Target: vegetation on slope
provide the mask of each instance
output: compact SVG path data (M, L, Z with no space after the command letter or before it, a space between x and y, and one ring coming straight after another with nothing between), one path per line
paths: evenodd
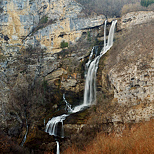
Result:
M127 154L136 153L140 154L147 153L154 153L154 147L153 149L154 141L154 120L151 120L151 121L139 124L135 124L134 126L130 128L126 126L126 128L123 133L124 134L117 135L114 133L107 135L103 133L98 133L95 139L88 144L90 145L85 146L83 151L79 151L76 147L75 145L69 148L62 153L65 154L99 154L112 153L116 154L123 153Z
M83 10L87 15L91 15L96 13L97 14L103 14L108 17L118 17L122 15L120 14L127 13L133 11L154 10L152 9L154 8L150 6L149 5L152 4L153 0L94 0L96 1L90 0L76 0L77 2L82 4L84 6L84 10ZM145 6L148 7L146 8L142 6ZM123 11L126 9L128 11Z
M141 0L141 5L147 7L153 3L154 3L154 0Z
M3 11L3 7L1 7L2 3L2 0L0 0L0 13L4 12Z

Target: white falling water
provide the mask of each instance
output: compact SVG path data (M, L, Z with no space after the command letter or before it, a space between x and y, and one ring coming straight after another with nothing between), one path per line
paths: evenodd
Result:
M104 55L113 45L113 41L114 37L115 26L117 22L117 20L113 21L112 20L112 24L110 28L108 39L107 46L105 43L104 47L101 52L100 56ZM104 44L106 41L106 36L104 36ZM106 30L104 30L104 34L106 35ZM106 25L105 26L104 28L106 28ZM106 24L107 20L105 23Z
M91 51L88 62L86 64L87 69L88 68L92 60L92 57L94 53L95 47L96 46L94 46Z
M70 115L68 114L63 114L63 115L55 117L54 116L51 120L50 119L46 125L45 133L46 132L50 134L48 135L58 136L62 138L64 137L63 122L66 118L66 117Z
M107 21L106 19L104 26L104 51L105 53L106 43L106 29Z
M57 146L57 153L55 154L60 154L59 142L57 141L56 140Z
M113 44L114 32L115 27L117 20L115 20L114 22L113 20L109 33L107 46L106 43L106 27L107 21L105 21L104 32L104 47L101 52L100 55L95 58L90 64L87 75L86 79L84 95L84 100L83 105L86 106L93 105L91 104L95 103L96 97L96 75L98 67L98 65L99 61L102 56L103 55L111 48Z
M65 109L66 111L71 112L73 111L70 104L69 104L65 98L65 94L63 94L63 99L66 104L66 108Z
M108 39L107 45L106 42L106 27L107 21L105 21L104 32L104 47L101 51L100 55L96 57L95 57L93 61L91 59L94 52L94 48L93 48L91 53L90 56L90 60L88 62L88 66L89 66L87 74L85 83L84 98L83 104L75 107L73 110L73 113L77 112L84 108L84 107L89 106L95 103L96 99L96 75L98 67L98 65L99 61L102 56L103 55L111 48L113 44L114 32L115 26L117 22L117 20L113 21L111 26L110 29Z
M72 113L75 113L80 111L85 107L89 106L95 103L96 99L96 75L100 58L111 48L113 44L114 32L115 26L117 22L117 20L116 20L112 22L109 33L107 45L106 42L106 27L107 21L105 21L104 32L104 47L101 51L100 55L96 56L92 61L92 58L94 53L95 47L93 47L93 48L90 55L89 60L86 65L88 67L88 71L86 75L85 87L84 94L84 99L83 104L80 105L75 107L72 109L70 104L66 101L65 96L64 94L63 96L63 100L64 100L66 104L66 108L67 108L69 113L68 114L64 114L60 116L54 117L50 120L48 122L46 125L46 127L45 132L49 133L49 135L59 136L60 137L64 137L63 122L66 118L68 116ZM60 153L59 148L59 143L57 140L57 154L59 154ZM61 127L59 130L59 123L61 123ZM60 129L60 133L59 131Z

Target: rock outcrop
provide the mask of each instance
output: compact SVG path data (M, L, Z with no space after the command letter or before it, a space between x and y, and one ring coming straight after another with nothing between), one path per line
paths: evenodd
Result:
M122 16L121 23L121 28L131 28L135 25L146 23L147 23L152 20L154 19L154 12L152 11L138 11L140 12L135 12L127 13L127 14Z
M154 66L153 53L154 55L153 46L153 34L154 36L153 29L153 24L154 18L145 16L149 12L138 12L140 13L130 13L125 16L129 16L131 14L135 15L136 14L135 19L139 19L139 15L146 18L140 20L136 20L139 22L132 21L133 24L126 23L126 29L122 30L120 35L116 34L116 38L115 44L111 50L107 54L100 64L100 71L102 68L101 78L99 83L103 84L102 85L102 90L105 95L113 95L112 103L115 103L124 108L127 108L127 110L120 110L114 111L113 119L110 121L117 121L125 123L128 122L137 122L145 120L145 121L149 120L154 117L154 91L153 93L154 85L154 80L153 76L154 72ZM121 18L122 23L121 28L123 25L124 17ZM154 14L150 11L149 14Z
M68 0L62 0L54 1L56 0L48 1L34 1L27 0L22 2L20 1L3 1L2 6L4 11L0 14L1 28L1 36L0 43L2 44L2 48L10 54L15 54L24 46L32 46L34 47L39 46L42 48L46 48L48 52L52 53L59 52L60 45L62 41L68 42L70 44L74 43L81 37L82 33L82 29L84 29L102 25L105 19L105 16L98 16L90 18L78 18L78 16L82 10L82 6L74 1Z
M82 9L82 6L74 1L69 0L35 1L37 0L13 1L6 0L1 3L2 9L0 13L0 79L0 112L1 128L5 129L7 126L11 129L20 124L19 132L24 129L27 104L31 104L32 102L28 91L34 89L37 84L43 84L44 88L48 85L53 88L49 95L51 95L56 91L60 90L67 91L72 91L75 93L83 91L84 85L81 73L80 67L83 60L88 54L90 43L91 40L95 38L101 29L98 28L103 24L105 17L102 15L89 18L78 18ZM66 49L70 51L65 54L65 52L62 48L60 43L64 41L70 46L77 45L75 49ZM43 101L41 97L45 97L40 94L40 98L38 102L35 101L35 111L40 112L38 107ZM79 44L81 41L85 46L81 51L78 44ZM57 98L61 94L59 93L55 100L62 100L62 98ZM8 125L8 121L11 121L12 117L14 122L13 122ZM19 97L24 101L18 103ZM44 108L42 113L44 114L46 109ZM97 28L94 31L90 28ZM34 101L37 98L32 96ZM42 93L41 87L39 92ZM29 96L29 100L25 97ZM56 106L58 104L51 104ZM30 111L33 115L35 114Z

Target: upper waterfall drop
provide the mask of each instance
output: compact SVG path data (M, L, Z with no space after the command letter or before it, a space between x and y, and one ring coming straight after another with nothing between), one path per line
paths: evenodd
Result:
M78 112L83 109L83 108L91 105L95 103L96 99L96 75L100 58L111 48L113 44L113 40L114 36L115 26L117 22L117 20L112 21L112 23L110 29L107 44L106 41L106 29L107 21L106 19L104 26L104 48L101 50L100 55L95 56L95 57L93 60L92 57L94 53L95 48L94 46L90 54L89 60L86 64L86 67L88 67L88 72L86 74L85 86L84 93L84 97L83 104L79 105L74 108L72 112L74 113Z
M114 32L115 27L117 20L113 21L111 26L110 29L108 39L107 45L106 42L106 27L107 21L105 21L104 30L104 47L101 51L100 55L94 58L94 60L88 61L88 63L91 62L89 65L88 72L86 78L84 94L84 99L83 106L87 106L91 105L95 102L96 98L96 75L98 67L98 64L101 57L103 55L111 48L113 44Z
M107 20L105 20L104 29L104 49L103 47L104 51L105 53L106 43L106 30Z
M107 44L106 43L106 36L104 36L104 44L105 42L104 47L101 51L101 55L100 53L101 56L105 54L113 45L114 36L115 28L117 21L118 20L114 20L113 22L112 20L112 24L110 28L109 33ZM106 28L105 30L107 22L106 20L104 30L104 35L106 35Z

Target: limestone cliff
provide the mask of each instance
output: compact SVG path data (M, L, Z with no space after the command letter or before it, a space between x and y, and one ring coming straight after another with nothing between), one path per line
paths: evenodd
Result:
M101 26L105 19L104 15L91 18L77 18L82 9L82 6L74 1L70 0L53 0L39 1L35 0L13 1L7 0L1 2L0 23L0 78L1 76L0 85L0 116L2 129L8 127L7 121L14 116L14 124L12 122L9 127L12 127L12 124L18 126L21 128L24 122L25 107L12 103L11 105L9 102L12 98L12 92L17 94L20 91L24 90L25 95L29 95L27 92L30 87L34 88L39 79L39 82L43 82L43 78L49 85L55 88L61 88L65 90L71 90L79 92L83 90L83 80L80 85L80 76L81 71L77 68L84 57L88 55L89 43L87 39L87 32L91 28ZM79 47L73 48L67 57L55 53L62 51L62 55L65 53L60 47L62 41L68 42L68 46L81 42L79 41L84 40L82 44L88 42L88 45L81 52ZM13 116L9 113L11 107L13 111ZM96 29L96 33L89 37L96 36L98 33ZM74 63L76 63L74 67L70 66ZM75 55L77 60L73 60ZM83 39L79 40L82 35ZM73 67L74 70L70 72Z
M62 142L62 150L69 145L71 147L73 142L81 151L84 144L88 145L90 141L89 140L95 139L97 132L103 132L101 133L112 134L113 131L117 136L122 136L122 132L126 127L127 124L130 128L135 123L140 123L144 121L151 121L154 117L154 80L153 76L154 70L153 66L154 63L153 58L154 50L153 52L154 44L153 46L154 24L154 18L146 16L148 14L153 14L153 12L134 12L124 16L118 20L117 31L115 35L115 41L113 47L100 59L98 72L97 75L97 104L88 109L88 113L84 119L85 120L80 121L81 117L76 123L78 124L77 126L69 124L65 124L65 129L66 133L70 138L66 141ZM72 119L77 119L75 115L72 115ZM128 17L133 19L127 22ZM135 13L136 17L132 17ZM80 112L79 118L82 114ZM70 123L67 120L66 123ZM75 132L71 134L68 133ZM138 19L136 23L137 17Z
M121 27L123 30L118 34L117 32L115 39L115 43L112 49L108 52L106 56L106 60L102 60L103 63L100 62L100 70L102 69L102 71L99 83L102 85L102 90L103 94L113 94L113 98L112 102L130 108L126 111L120 111L121 113L119 122L128 122L126 121L133 122L138 122L144 120L150 120L154 115L154 81L153 77L154 69L154 64L153 37L154 33L153 32L154 21L153 12L135 12L133 13L129 13L121 18ZM117 114L119 118L119 114L119 113L115 111L113 114ZM118 119L113 118L113 121L118 121ZM133 20L127 20L131 18ZM117 117L115 115L112 116Z
M59 51L60 45L62 41L66 41L70 44L74 43L80 38L82 33L82 29L98 26L104 23L105 17L101 16L90 18L78 18L78 16L82 10L82 6L74 1L70 0L56 0L58 1L53 0L47 1L49 0L43 1L32 0L18 1L12 1L6 0L8 1L3 1L2 5L3 11L0 15L1 28L0 32L1 36L0 42L2 46L2 48L5 52L5 54L15 54L24 46L32 46L34 47L39 46L42 48L46 48L48 52L53 53Z
M55 146L52 139L45 135L44 130L44 123L51 117L65 112L64 110L65 104L62 99L62 94L66 92L67 99L70 104L74 104L79 103L83 96L84 82L84 65L88 58L89 53L93 45L97 45L101 49L103 45L103 28L104 16L98 16L91 18L77 18L83 7L74 1L68 0L59 0L39 1L35 0L13 1L3 1L3 11L0 15L1 26L0 33L0 90L0 125L4 132L14 138L20 144L26 131L26 121L28 121L29 131L25 145L31 149L46 151L51 151ZM114 129L118 127L119 132L123 129L124 123L129 123L138 122L144 120L150 120L153 116L154 112L153 107L154 96L153 89L154 89L153 78L153 12L140 12L136 13L129 13L118 20L117 31L115 37L115 43L111 50L101 59L98 72L98 90L97 105L92 107L85 112L78 115L72 115L76 118L67 119L65 127L71 141L82 138L84 134L88 135L94 132L103 130L109 133ZM69 49L60 49L60 45L62 41L69 42ZM77 132L76 136L68 132Z

